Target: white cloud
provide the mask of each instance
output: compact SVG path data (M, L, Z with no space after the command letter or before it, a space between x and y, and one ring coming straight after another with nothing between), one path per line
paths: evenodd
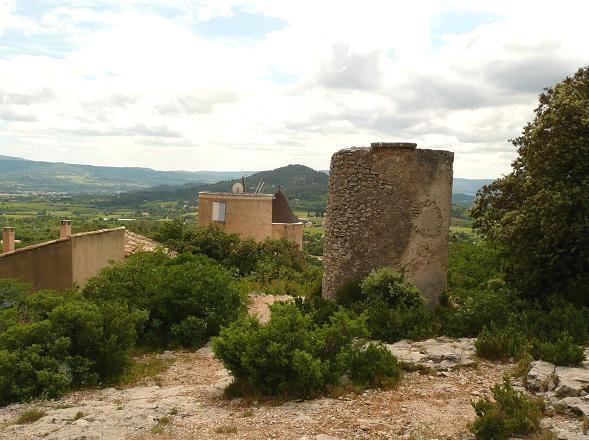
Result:
M507 139L518 135L531 116L539 92L589 62L585 47L589 32L583 22L589 11L589 3L563 0L556 9L551 1L511 1L431 0L401 3L384 0L367 0L363 2L246 0L174 0L164 3L145 0L120 1L109 0L57 1L37 15L20 13L14 1L0 0L0 154L22 154L29 158L172 169L264 169L296 162L327 169L330 155L339 148L382 140L416 140L422 148L448 148L455 151L455 176L492 177L508 171L514 152ZM262 15L282 20L287 24L257 38L236 37L226 33L240 15L251 21ZM442 18L460 14L460 30L451 23L442 31L435 31ZM55 48L55 53L39 53L36 39ZM203 22L209 24L208 33L198 28Z

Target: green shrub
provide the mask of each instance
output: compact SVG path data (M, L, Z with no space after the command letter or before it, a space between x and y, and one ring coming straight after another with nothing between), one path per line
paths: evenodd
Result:
M475 346L477 350L477 355L492 360L503 360L512 357L518 358L526 353L529 349L529 341L526 335L519 329L515 326L511 325L500 328L493 328L489 329L485 327L481 332L475 342Z
M257 241L250 239L245 239L234 245L227 259L227 262L229 266L237 268L238 272L241 276L246 276L255 270L259 257Z
M202 344L211 336L218 334L221 327L236 318L243 309L243 300L233 286L230 274L218 264L203 256L186 256L168 262L159 272L159 280L148 291L150 298L149 310L150 316L147 326L148 335L160 345L165 345L169 339L169 331L172 326L179 325L184 329L188 329L188 323L182 326L183 320L190 318L192 332L197 327L203 327L204 337L198 342ZM196 324L195 318L199 318L205 325ZM190 346L197 346L195 342Z
M472 404L477 417L470 427L476 438L482 440L505 440L517 436L525 436L539 431L543 405L541 400L529 397L524 393L513 389L507 377L502 384L497 384L491 388L493 400L485 396Z
M201 226L196 224L184 225L183 220L180 218L164 225L156 238L170 248L179 253L184 253L203 254L220 262L227 263L235 247L239 244L240 240L236 234L228 234L222 230L219 226L212 224Z
M75 292L60 293L49 291L40 291L25 295L10 309L0 313L0 398L0 404L26 400L39 396L52 398L60 395L72 388L116 381L130 361L130 351L135 342L136 334L146 317L142 311L130 312L125 306L107 301L99 306Z
M563 366L572 365L572 366L580 364L585 358L584 347L580 345L576 345L572 337L566 333L563 333L555 342L547 341L543 342L536 339L532 345L532 353L534 358L543 360L554 364Z
M88 280L83 289L83 296L99 302L110 300L125 303L135 308L148 310L150 301L149 289L158 282L160 268L169 260L164 253L138 253L120 262L113 263L100 271L99 275Z
M256 280L264 282L285 278L285 270L297 273L303 272L308 266L305 254L294 242L284 239L267 239L259 243L251 239L241 240L238 235L225 233L219 226L212 224L202 226L194 224L185 225L180 218L163 225L156 237L162 243L179 253L203 254L228 268L234 268L240 276L247 276L253 274Z
M335 312L339 311L339 308L335 302L321 297L320 295L315 294L304 297L295 297L295 304L303 314L310 316L313 323L320 325L328 323Z
M365 312L367 315L367 324L371 337L382 341L393 342L403 339L420 340L432 336L436 333L436 328L433 314L423 305L411 307L404 305L399 305L395 307L390 307L382 298L375 298L365 303Z
M209 337L207 330L207 322L199 317L193 316L189 316L177 324L170 325L170 338L172 342L172 345L176 345L184 347L200 347L208 341Z
M386 267L373 271L365 277L361 283L361 289L362 293L366 299L371 300L377 298L383 300L391 307L403 306L409 308L414 308L423 306L424 300L418 289L411 283L407 281L403 275L390 268Z
M512 315L506 325L492 325L481 332L475 343L478 355L491 359L503 359L511 357L519 358L525 354L530 354L534 359L539 359L559 365L576 365L583 361L585 357L583 347L587 340L587 309L552 299L552 308L546 310L537 305L531 305L528 310Z
M396 384L397 379L399 378L401 369L395 356L387 349L380 344L370 343L363 347L356 346L351 351L347 360L349 370L350 378L353 382L364 386L379 387L389 387Z
M349 307L356 303L363 301L365 298L361 288L362 278L360 277L351 277L344 282L336 291L336 302L342 306Z
M289 279L295 279L297 275L305 271L308 265L303 251L294 242L284 239L277 240L273 239L266 239L258 244L258 253L259 257L254 272L254 276L257 281L267 282L273 280L288 278Z
M487 242L483 241L472 242L464 241L454 243L450 243L448 271L448 288L450 292L461 290L466 290L486 288L489 281L493 279L502 278L501 254L501 250Z
M221 331L220 336L214 339L213 348L216 355L233 374L235 381L230 387L230 391L235 394L251 393L308 397L325 391L329 385L334 385L345 373L360 382L383 383L393 375L399 375L394 357L383 354L384 348L373 346L365 349L355 340L367 336L364 317L353 318L346 310L341 309L332 314L328 323L316 324L311 315L300 310L305 304L279 303L273 305L269 322L262 325L256 318L248 317L242 318ZM377 361L372 370L359 368L359 363L368 359ZM386 361L391 361L394 367L385 367Z
M338 303L345 306L358 315L365 314L367 319L367 325L371 338L389 342L395 342L403 338L414 339L421 339L435 334L437 330L433 315L425 306L425 300L415 286L407 281L404 276L388 268L382 268L372 272L363 279L353 278L348 280L341 286L336 295Z
M0 279L0 308L4 303L5 307L6 307L23 297L26 292L30 290L31 286L30 285L16 280L6 279Z
M220 327L227 324L238 316L244 309L244 301L237 289L229 272L217 263L203 255L182 254L172 260L157 254L151 255L145 254L123 263L118 263L103 270L97 277L93 278L83 290L84 295L98 302L112 300L124 304L132 310L144 310L148 312L149 318L141 335L141 343L157 346L172 346L177 345L195 347L201 346L213 335L218 334ZM131 295L127 289L132 284Z
M527 309L523 317L525 324L528 329L529 334L543 341L555 341L561 338L562 334L565 333L572 337L574 344L586 344L589 339L589 308L575 305L557 297L551 297L543 307L536 305Z
M438 308L437 313L440 319L443 333L450 336L461 337L476 337L484 327L502 327L506 325L512 315L518 312L522 305L516 294L499 282L494 282L494 288L487 287L453 291L448 294L448 306Z
M478 335L484 327L501 327L506 325L511 316L523 309L523 304L516 293L506 285L503 279L501 263L501 250L484 241L470 242L462 241L450 244L450 248L448 272L448 292L444 295L442 307L438 308L436 312L444 334L457 337L473 337Z

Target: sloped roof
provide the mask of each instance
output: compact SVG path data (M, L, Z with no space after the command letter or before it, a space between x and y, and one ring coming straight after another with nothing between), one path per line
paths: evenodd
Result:
M283 191L278 190L274 197L272 205L272 223L297 223L298 221L292 210L289 205L288 201L282 192Z
M143 252L152 252L160 249L170 256L175 256L175 253L167 249L160 243L154 240L136 233L132 232L128 230L125 230L124 249L124 253L125 257L129 256L136 253Z

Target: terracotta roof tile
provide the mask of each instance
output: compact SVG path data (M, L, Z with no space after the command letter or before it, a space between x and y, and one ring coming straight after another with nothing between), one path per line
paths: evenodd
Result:
M160 243L147 237L135 233L128 230L125 231L124 247L124 251L125 257L129 256L136 253L143 252L152 252L160 249L170 256L175 256L176 254L166 248Z

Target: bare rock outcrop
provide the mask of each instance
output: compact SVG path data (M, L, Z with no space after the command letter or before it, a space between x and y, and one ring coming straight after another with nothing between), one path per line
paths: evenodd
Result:
M411 367L424 368L428 368L439 371L444 371L464 367L476 366L476 349L474 345L474 339L470 338L465 338L455 339L442 337L417 342L403 341L392 344L387 344L386 347L403 363Z

